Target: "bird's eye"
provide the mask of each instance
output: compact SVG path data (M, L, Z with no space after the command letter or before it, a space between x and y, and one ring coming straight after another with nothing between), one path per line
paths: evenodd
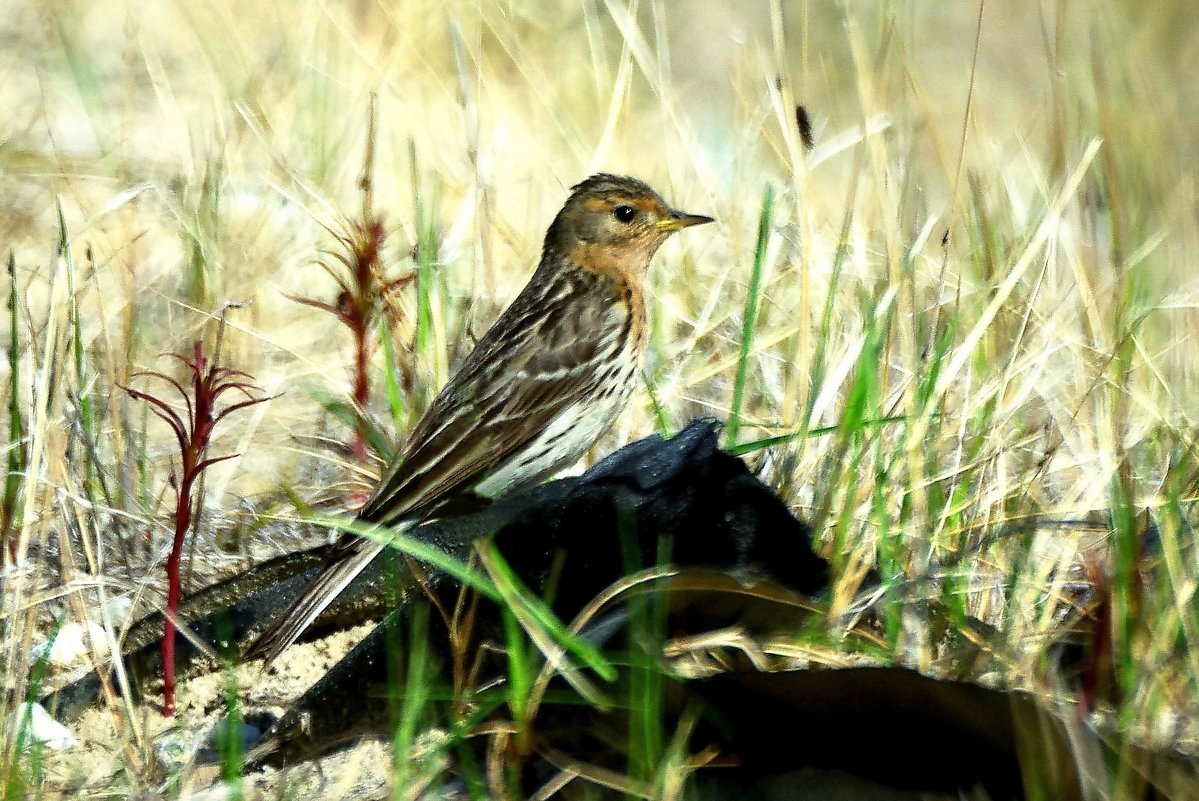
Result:
M622 223L627 224L632 222L635 218L637 213L635 209L631 206L622 204L614 207L612 212L615 219Z

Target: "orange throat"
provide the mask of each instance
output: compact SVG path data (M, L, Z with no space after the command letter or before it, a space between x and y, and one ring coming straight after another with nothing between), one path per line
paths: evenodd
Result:
M618 303L625 309L630 321L630 343L640 359L647 345L648 329L643 286L651 254L634 251L617 254L610 248L580 242L571 247L566 256L570 263L611 283Z

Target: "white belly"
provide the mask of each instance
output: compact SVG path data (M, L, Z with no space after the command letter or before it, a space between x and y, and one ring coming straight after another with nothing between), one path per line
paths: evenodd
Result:
M474 492L485 497L495 499L515 490L536 484L578 461L603 433L609 429L628 402L634 384L634 380L623 380L619 389L606 398L598 398L569 407L553 419L539 435L510 459L499 466L474 487Z

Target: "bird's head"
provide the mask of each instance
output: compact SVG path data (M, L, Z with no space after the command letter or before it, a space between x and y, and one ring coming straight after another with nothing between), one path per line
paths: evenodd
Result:
M629 177L597 174L576 185L548 231L545 244L547 253L552 251L568 257L581 266L606 273L614 271L619 274L644 271L653 255L671 234L684 228L714 221L709 217L686 213L673 209L655 191L642 181Z

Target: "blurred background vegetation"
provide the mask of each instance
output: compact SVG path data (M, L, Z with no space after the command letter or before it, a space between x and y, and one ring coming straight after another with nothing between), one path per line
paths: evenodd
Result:
M719 219L701 234L670 242L652 268L654 337L646 391L596 453L699 414L728 418L739 366L747 365L741 441L795 435L749 458L816 532L835 569L834 609L846 609L872 566L894 592L890 633L896 661L928 669L935 656L910 595L946 599L1003 630L1005 670L1035 676L1039 638L1075 609L1076 595L1114 599L1121 721L1175 742L1199 743L1193 530L1199 315L1199 95L1193 89L1199 25L1187 0L943 2L504 2L211 0L149 3L17 0L0 7L0 247L13 253L18 309L4 366L5 410L24 427L8 443L24 481L9 503L20 553L50 551L63 510L87 497L84 453L118 479L102 513L141 521L148 543L167 537L160 506L172 441L115 389L164 351L186 352L231 302L223 363L250 372L273 399L218 433L217 451L244 454L211 470L204 501L218 530L277 506L283 486L317 497L356 470L344 452L312 444L313 435L348 440L315 396L349 396L351 341L335 319L286 296L336 298L319 258L362 207L361 180L372 96L378 109L371 202L390 230L383 263L397 277L422 265L432 270L391 308L401 398L376 393L369 411L402 427L530 274L544 229L572 184L598 170L641 176L679 207ZM742 331L765 186L776 192L753 335ZM1104 534L1011 530L1013 520L1098 513L1112 524ZM9 618L4 657L14 666L27 640ZM805 148L795 122L799 104L813 123L814 148ZM1152 538L1132 518L1146 507L1157 516ZM1147 550L1168 567L1147 575ZM60 207L72 263L61 246Z

